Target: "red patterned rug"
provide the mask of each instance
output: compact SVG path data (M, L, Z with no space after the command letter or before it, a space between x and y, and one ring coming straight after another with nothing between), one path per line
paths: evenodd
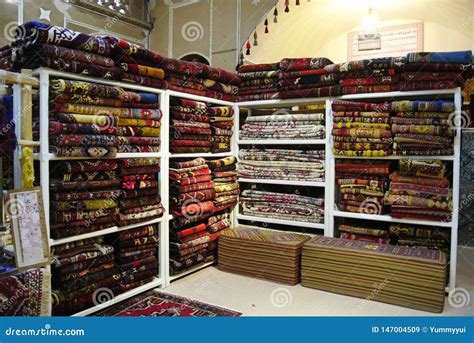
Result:
M243 314L238 312L213 305L171 294L160 292L156 290L152 290L119 303L95 314L95 316L177 316L200 317L227 316L240 316Z

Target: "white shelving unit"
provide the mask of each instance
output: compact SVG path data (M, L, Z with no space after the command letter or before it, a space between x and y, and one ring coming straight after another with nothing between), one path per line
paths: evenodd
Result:
M300 187L313 188L315 191L323 188L325 205L325 219L323 223L299 222L295 221L245 215L240 212L239 205L237 208L237 215L234 225L239 225L239 221L249 221L304 228L315 230L324 230L324 235L330 235L327 231L329 225L326 225L329 206L329 179L326 171L324 181L315 181L264 179L239 178L239 182L245 184L279 185ZM254 146L259 147L270 146L270 148L276 148L282 145L292 146L296 149L299 147L318 149L326 151L325 160L325 167L327 171L328 159L328 153L330 129L329 123L326 117L326 135L324 139L264 139L258 140L240 139L240 134L236 141L236 155L238 156L239 150L244 146ZM305 98L303 99L285 99L242 102L236 104L237 109L236 121L234 125L236 129L240 129L240 108L246 108L250 117L253 109L269 109L286 108L296 106L306 106L324 103L326 107L330 105L330 98Z
M154 93L158 95L161 110L166 113L167 103L165 91L131 84L88 77L78 75L45 68L39 68L32 73L38 77L40 82L39 90L40 102L40 148L39 153L34 154L34 159L39 161L40 181L45 211L45 218L48 235L50 235L50 224L49 220L50 208L50 195L49 182L51 161L68 160L112 159L129 158L152 157L160 158L160 194L165 211L168 212L168 205L162 172L167 167L163 152L149 153L119 153L114 157L103 158L83 157L74 158L66 157L58 157L49 152L49 91L50 79L59 78L96 83L105 85L122 87L127 90ZM159 267L158 274L153 281L118 295L108 302L84 310L75 314L79 316L88 315L153 288L166 286L167 276L167 261L166 257L167 245L167 225L165 225L165 216L159 218L136 224L124 226L115 226L102 230L60 239L50 239L50 247L66 243L73 242L83 239L107 235L152 224L159 224L159 240L158 255ZM164 143L162 138L161 150Z

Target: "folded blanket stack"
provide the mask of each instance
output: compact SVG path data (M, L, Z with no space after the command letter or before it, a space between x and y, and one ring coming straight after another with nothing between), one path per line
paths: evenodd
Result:
M249 190L245 190L241 192L240 201L241 210L242 214L259 217L278 219L300 222L320 223L324 222L324 199L320 198L298 195L299 194L278 193L266 191Z
M442 312L445 300L445 282L447 267L446 255L440 251L417 247L413 248L335 238L317 236L304 244L302 252L301 273L302 286L336 293L432 312Z
M52 172L50 178L50 227L51 237L55 239L63 238L105 229L117 225L116 221L119 212L118 203L120 195L120 180L117 174L118 163L114 160L105 160L63 161L51 167Z
M285 180L304 181L323 182L325 170L325 150L301 150L279 149L251 149L241 149L239 152L239 161L238 174L240 178L261 179L270 179Z
M342 88L342 94L371 93L397 91L399 90L399 76L406 62L405 57L386 57L379 58L351 61L335 64L331 64L324 67L327 72L337 74L339 78L339 83Z
M175 153L186 153L211 152L212 148L212 134L210 121L210 117L208 113L208 108L206 103L187 99L172 98L170 101L171 130L170 128L170 152Z
M40 67L46 67L72 73L108 79L120 80L123 74L112 58L114 45L107 37L100 37L77 32L61 27L39 22L31 21L19 26L15 32L15 39L12 59L14 70L25 68L34 69Z
M280 109L275 111L274 110L253 110L251 116L247 116L240 132L240 139L258 140L271 139L324 139L325 135L325 114L321 112L308 110L297 110L293 111Z
M404 224L392 224L389 228L390 242L392 244L404 246L412 246L425 247L431 249L436 249L445 252L449 259L450 243L450 234L448 229L444 228L438 228L430 226L424 226Z
M279 63L269 63L267 64L243 65L239 67L238 72L242 82L239 86L238 101L263 100L278 98L278 82L280 73L279 70Z
M412 218L439 221L450 221L452 210L452 190L449 185L449 182L445 176L446 168L445 164L441 161L433 160L399 160L399 170L394 172L390 176L391 181L389 191L385 194L384 203L391 206L391 216L398 218Z
M150 281L158 275L158 246L159 242L158 229L158 225L154 224L141 227L136 229L124 231L117 235L113 243L116 259L116 263L118 267L122 272L122 277L118 284L118 291L121 293L140 286Z
M159 162L159 158L130 158L118 160L119 165L118 172L120 177L119 182L122 190L119 203L120 210L119 217L119 222L121 226L133 224L151 220L162 216L164 211L161 203L158 174L160 171Z
M228 101L233 101L239 90L238 86L241 82L241 79L237 73L226 71L222 69L208 66L208 65L196 62L189 62L163 57L163 62L158 66L164 69L166 74L165 78L168 84L168 88L176 91Z
M104 302L104 296L108 301L112 299L114 295L119 293L120 283L124 275L122 271L117 265L114 260L114 250L113 246L104 244L104 237L96 237L64 244L54 247L52 260L53 284L52 298L53 302L53 315L70 315L78 312L82 310Z
M391 119L390 115L391 107L391 103L371 103L336 100L332 103L333 119L333 127L332 131L333 141L333 153L338 156L359 157L384 157L392 154L392 145L393 141L391 129Z
M336 172L336 183L338 191L337 203L339 210L344 211L371 214L381 214L384 212L383 203L383 198L388 187L388 180L390 163L382 161L362 160L350 159L348 160L337 160L335 168Z
M224 230L219 238L218 250L219 258L218 266L220 270L224 271L290 285L295 285L299 283L300 279L300 262L302 246L305 241L309 240L309 236L299 234L248 227L237 227L232 229Z
M451 155L454 153L453 146L453 141L455 133L452 126L451 119L455 109L454 102L450 101L437 100L433 101L417 100L392 101L392 109L394 116L392 119L392 132L394 136L394 148L396 155Z
M211 151L212 153L229 152L231 151L231 139L233 134L233 130L234 112L233 108L229 106L208 106L208 115L210 116L212 137L211 138L212 144Z
M401 77L400 86L400 90L405 91L411 91L431 89L442 89L455 88L464 85L466 78L470 73L472 61L472 51L454 51L452 52L419 52L407 54L406 61Z
M237 160L234 156L230 156L216 160L207 160L206 162L212 172L212 180L214 183L215 197L213 200L215 212L218 212L236 205L239 193L239 184L237 180L236 164Z
M51 95L49 132L50 136L50 150L58 156L75 157L114 157L118 151L123 152L142 152L159 151L160 120L161 114L156 94L131 92L119 87L96 84L87 82L59 79L51 81ZM36 132L39 127L35 124Z
M381 227L378 224L369 226L354 225L348 224L341 224L338 226L339 236L340 238L370 242L389 244L390 242L389 235L389 231L385 228Z

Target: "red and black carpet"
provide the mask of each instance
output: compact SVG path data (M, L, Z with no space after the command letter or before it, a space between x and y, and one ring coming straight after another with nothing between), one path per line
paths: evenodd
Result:
M160 292L155 290L152 290L119 303L95 314L97 316L176 316L199 317L228 316L241 316L242 313L179 296Z

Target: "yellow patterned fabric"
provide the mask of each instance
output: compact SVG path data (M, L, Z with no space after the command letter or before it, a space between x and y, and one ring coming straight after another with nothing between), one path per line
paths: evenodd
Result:
M34 187L33 183L35 178L34 176L33 153L33 149L30 147L23 147L22 150L22 184L24 188L32 188Z
M159 79L163 79L165 75L165 73L163 69L150 67L142 65L138 65L138 70L139 74L143 76L155 78Z

